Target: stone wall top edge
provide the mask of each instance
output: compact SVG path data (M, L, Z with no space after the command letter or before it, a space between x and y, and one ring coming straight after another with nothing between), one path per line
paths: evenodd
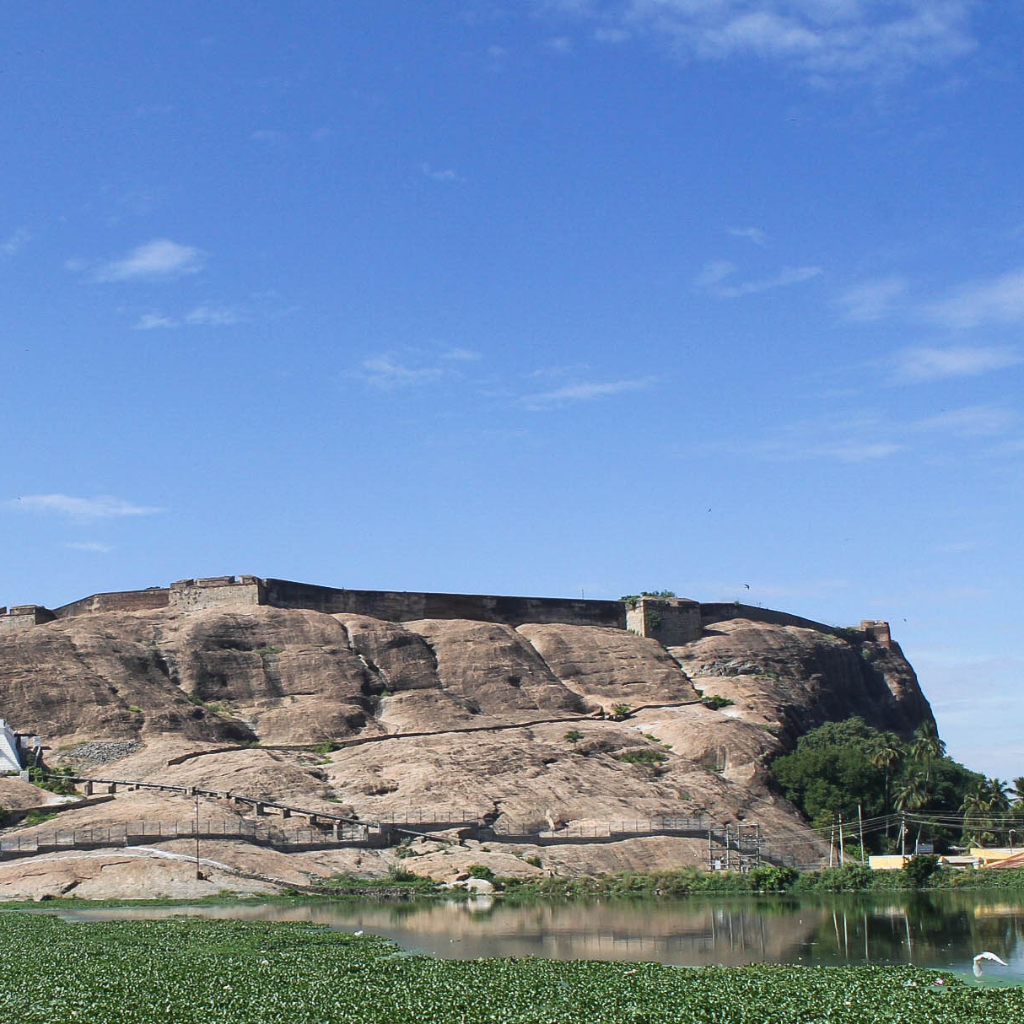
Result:
M384 590L373 590L350 588L340 588L269 577L260 581L267 586L280 584L305 588L323 593L384 596L393 595L397 597L452 598L480 601L518 601L599 606L623 606L622 600L604 599L592 599L565 597L549 597L518 595L472 594L466 593Z

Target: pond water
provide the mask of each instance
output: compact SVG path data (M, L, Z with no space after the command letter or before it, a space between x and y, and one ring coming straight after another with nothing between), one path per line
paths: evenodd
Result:
M821 965L910 963L972 976L972 956L988 950L1008 961L1008 968L985 962L982 983L1024 984L1024 894L936 893L863 897L767 897L507 904L485 897L469 902L446 901L265 903L253 901L224 905L84 909L58 912L72 920L117 920L185 915L208 918L313 922L348 931L361 930L391 938L406 948L448 958L465 959L500 956L534 956L558 959L609 959L685 965L734 965L763 962Z

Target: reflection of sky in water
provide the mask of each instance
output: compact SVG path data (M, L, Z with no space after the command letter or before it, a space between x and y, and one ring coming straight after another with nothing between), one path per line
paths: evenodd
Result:
M119 908L61 912L73 920L152 918L179 915L250 920L309 921L344 930L363 930L393 939L405 947L445 957L466 959L484 956L537 956L562 959L648 960L680 965L731 964L770 962L810 964L913 963L970 975L973 955L987 949L1007 960L1009 968L987 963L981 983L1024 983L1024 895L933 893L871 899L858 897L631 901L609 901L593 903L505 905L486 898L472 902L327 902L280 904L251 902L222 906Z

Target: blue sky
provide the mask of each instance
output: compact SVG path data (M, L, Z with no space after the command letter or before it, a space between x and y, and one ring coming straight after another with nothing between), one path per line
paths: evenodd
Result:
M8 3L1 8L0 119L6 157L0 166L0 531L0 603L62 603L95 591L160 585L184 576L247 572L360 588L611 597L661 587L704 601L743 598L838 624L885 617L917 669L952 753L986 774L1024 775L1020 634L1024 279L1022 16L1019 7L958 0L438 0L432 3Z

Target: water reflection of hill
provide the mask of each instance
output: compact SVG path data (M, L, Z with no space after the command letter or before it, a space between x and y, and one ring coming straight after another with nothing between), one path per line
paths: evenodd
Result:
M863 897L608 901L597 903L539 903L511 906L486 900L475 903L356 903L267 904L180 908L141 908L76 912L75 918L150 917L179 913L256 920L308 921L346 930L360 929L392 938L405 946L456 959L489 956L541 956L550 958L644 960L691 965L735 965L759 961L828 964L861 963L907 963L967 971L976 952L990 949L1011 963L1000 975L1024 981L1024 897L943 892L885 896L882 902Z

